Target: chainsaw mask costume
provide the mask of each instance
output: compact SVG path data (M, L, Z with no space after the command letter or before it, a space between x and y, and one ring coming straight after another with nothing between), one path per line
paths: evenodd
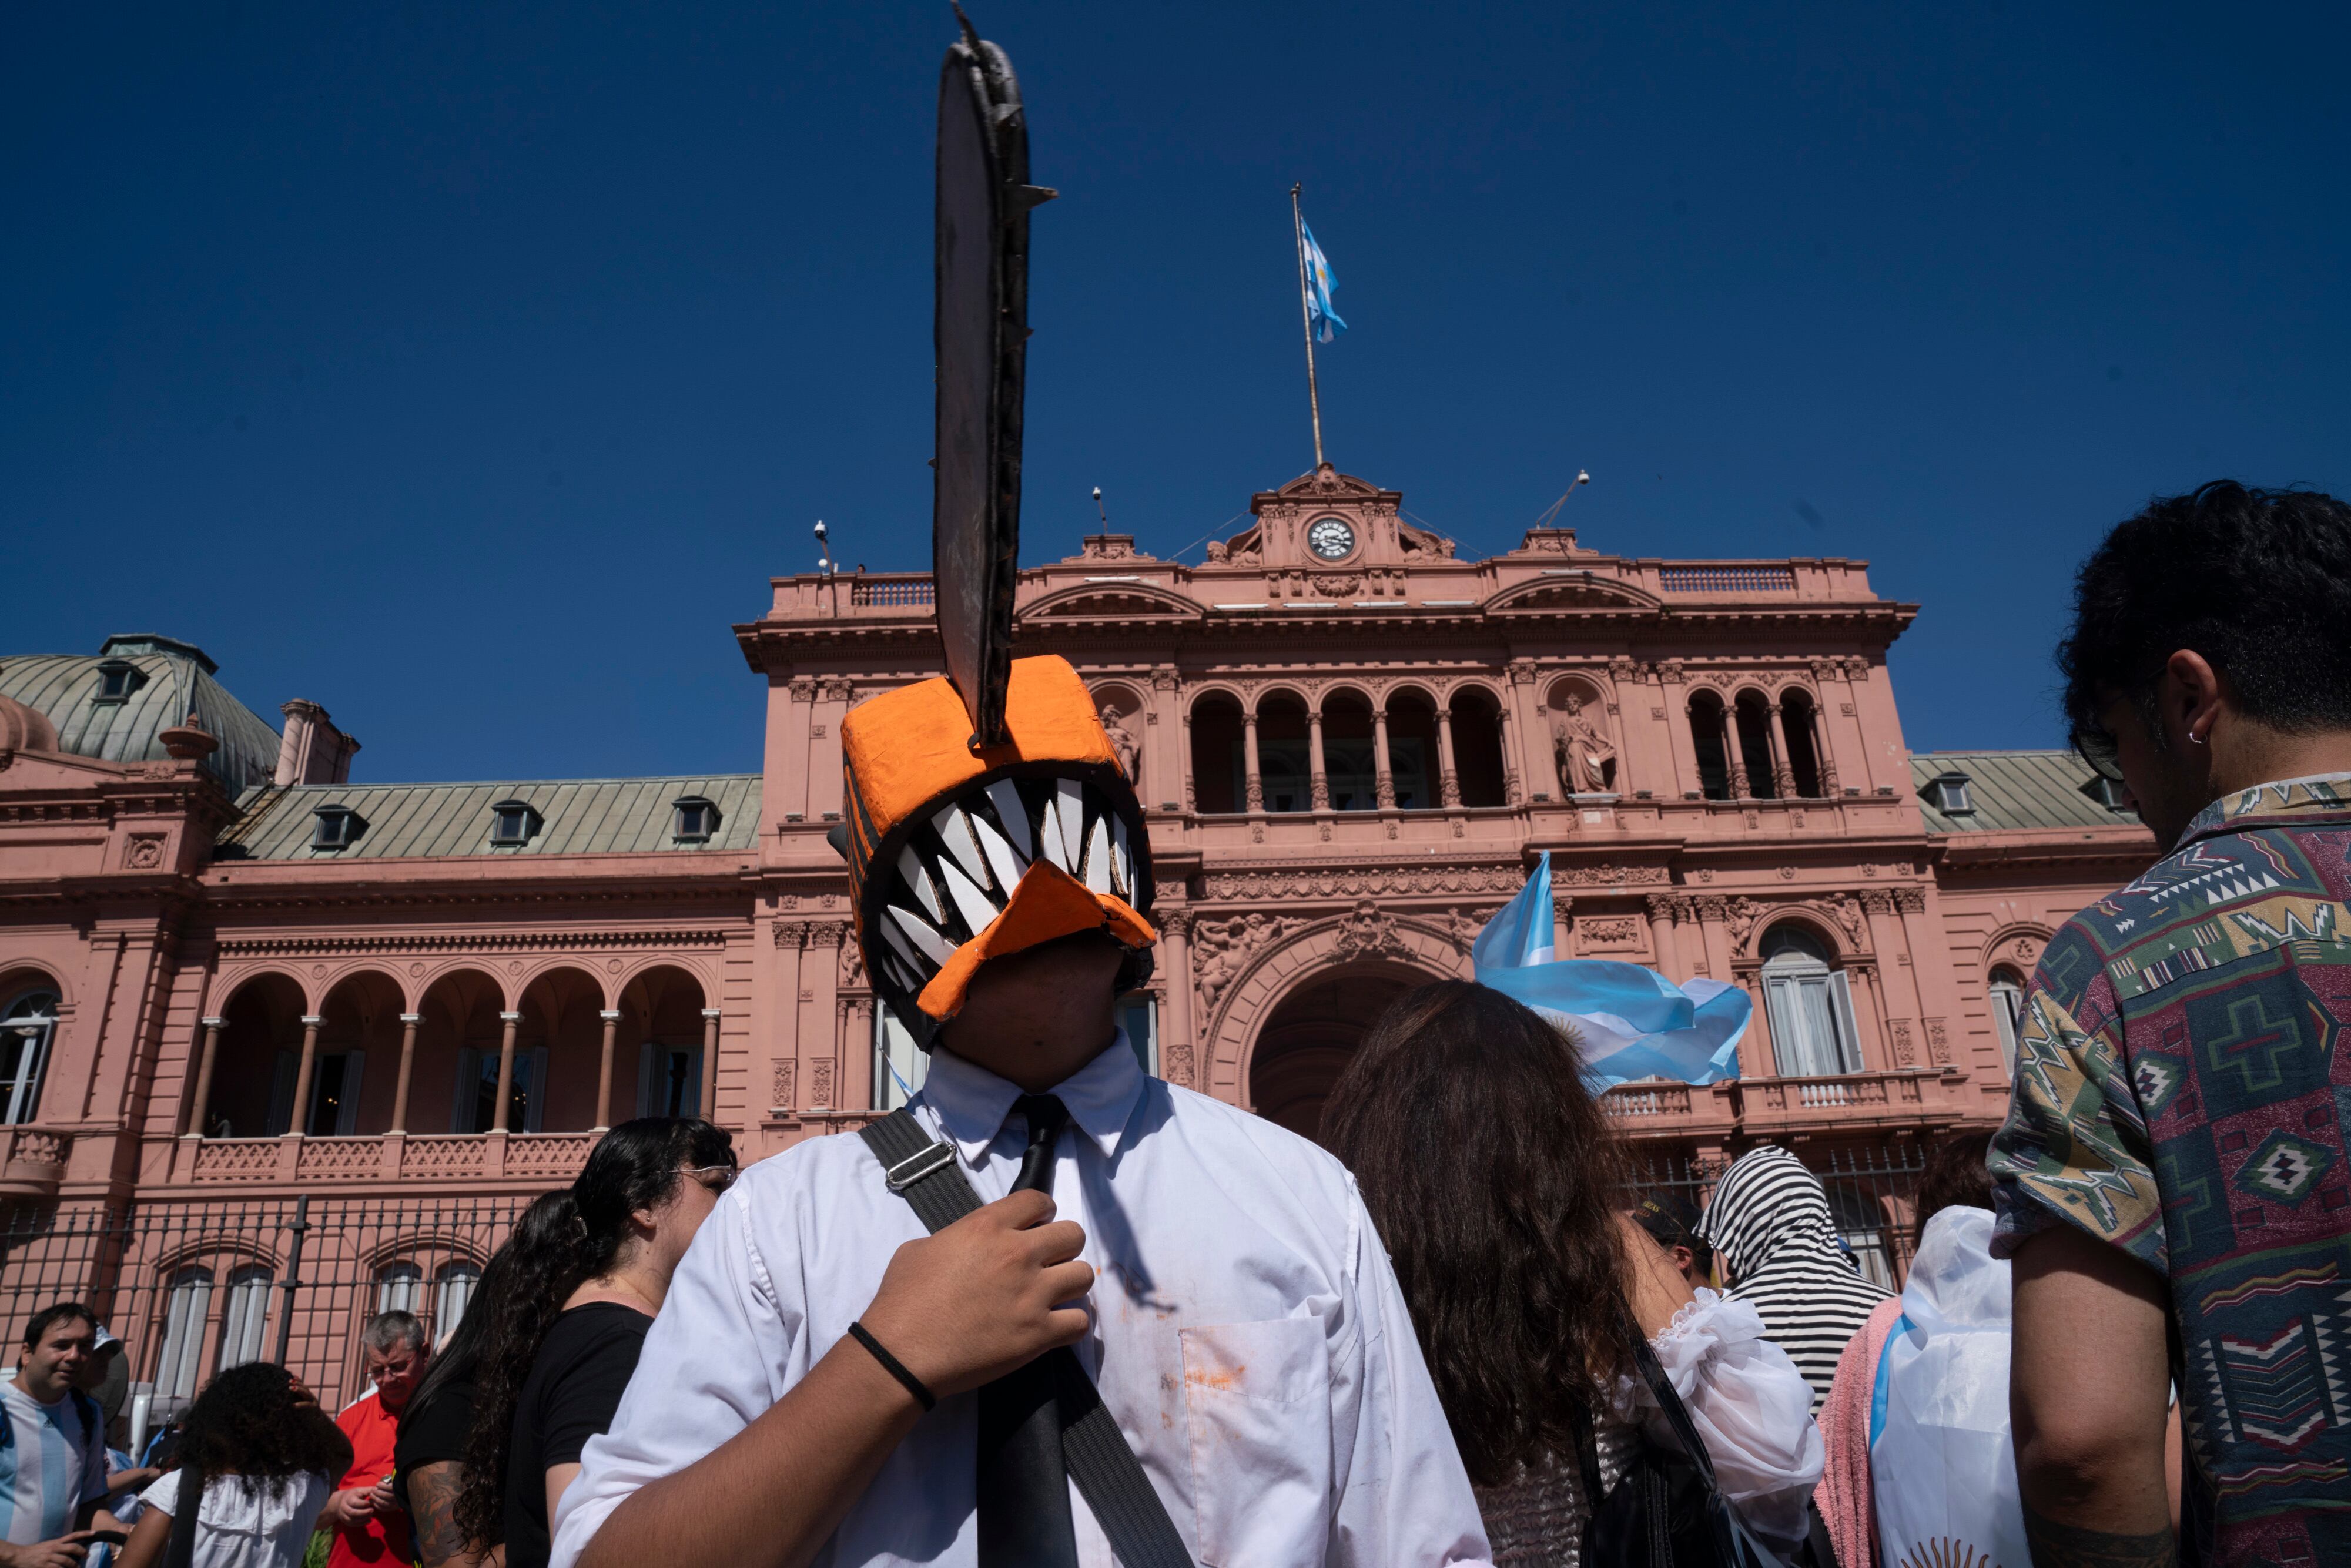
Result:
M1098 929L1131 950L1124 987L1147 978L1154 931L1145 917L1154 899L1149 849L1140 809L1082 681L1064 659L1041 655L1009 664L1003 743L973 749L970 715L950 679L929 680L868 700L843 721L845 842L858 935L876 993L925 1048L956 1013L980 963L1070 935Z

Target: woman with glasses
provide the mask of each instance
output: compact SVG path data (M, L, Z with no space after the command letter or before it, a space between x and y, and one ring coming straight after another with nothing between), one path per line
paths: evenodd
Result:
M475 1377L477 1409L455 1521L475 1555L503 1543L507 1568L547 1568L553 1507L578 1470L586 1440L607 1430L635 1367L643 1342L690 1241L737 1171L728 1134L700 1119L653 1117L618 1124L597 1144L571 1187L541 1197L527 1210L501 1253L498 1285L470 1309L486 1316Z

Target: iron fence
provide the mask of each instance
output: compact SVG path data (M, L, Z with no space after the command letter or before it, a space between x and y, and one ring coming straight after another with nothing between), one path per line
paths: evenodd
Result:
M256 1360L274 1360L299 1375L330 1410L364 1390L358 1336L368 1316L392 1308L415 1312L437 1340L463 1316L485 1263L531 1199L530 1195L423 1199L305 1197L17 1209L0 1227L0 1330L13 1333L39 1308L61 1300L83 1301L125 1343L131 1370L133 1425L159 1422L184 1405L217 1369Z
M1900 1290L1911 1258L1917 1184L1924 1164L1924 1150L1914 1145L1890 1149L1839 1149L1816 1153L1802 1148L1794 1151L1823 1182L1840 1237L1863 1276L1890 1291ZM1673 1196L1700 1212L1728 1162L1653 1155L1637 1158L1632 1180L1637 1190Z

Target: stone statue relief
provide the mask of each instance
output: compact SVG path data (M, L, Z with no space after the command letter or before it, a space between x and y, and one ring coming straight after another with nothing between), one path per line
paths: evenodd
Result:
M1563 791L1568 795L1605 793L1613 790L1616 748L1592 717L1585 716L1582 700L1572 693L1564 698L1564 706L1556 712L1552 725L1554 752Z
M1123 771L1129 781L1139 785L1140 742L1123 723L1123 708L1114 700L1102 706L1100 716L1106 734Z

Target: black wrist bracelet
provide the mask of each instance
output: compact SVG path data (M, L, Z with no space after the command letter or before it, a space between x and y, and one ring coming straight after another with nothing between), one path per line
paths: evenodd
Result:
M917 1401L926 1413L935 1407L936 1398L922 1381L888 1352L860 1322L853 1321L848 1326L848 1331Z

